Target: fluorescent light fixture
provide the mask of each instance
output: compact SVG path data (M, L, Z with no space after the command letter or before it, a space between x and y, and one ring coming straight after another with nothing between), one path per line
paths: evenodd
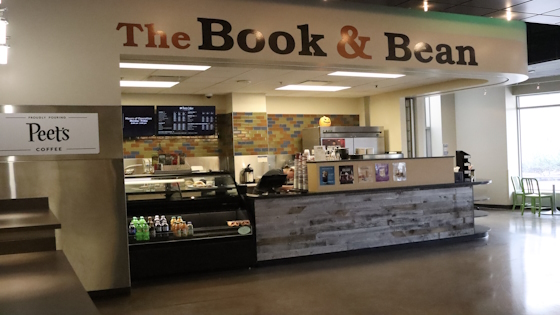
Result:
M426 12L428 11L428 1L424 1L423 5L425 13Z
M393 74L377 73L357 72L352 72L339 71L328 74L328 75L335 76L340 76L359 77L380 78L397 78L405 76L406 75L398 74Z
M11 163L15 162L15 156L8 156L8 162L13 162Z
M5 44L6 44L7 40L7 26L8 22L3 18L0 18L0 45Z
M304 91L315 91L334 92L350 88L352 87L336 86L325 86L303 85L288 85L275 89L278 90L283 90Z
M14 107L11 105L4 105L4 113L5 113L9 114L14 113Z
M171 64L159 64L137 63L120 63L119 66L120 68L137 69L143 69L166 70L178 70L199 71L204 71L210 68L210 66L183 65Z
M7 64L8 60L8 49L9 47L5 45L0 45L0 64Z
M506 19L509 21L511 21L512 17L511 7L510 9L509 7L506 11Z
M120 86L123 87L135 87L156 88L169 88L174 86L180 82L159 81L120 81Z

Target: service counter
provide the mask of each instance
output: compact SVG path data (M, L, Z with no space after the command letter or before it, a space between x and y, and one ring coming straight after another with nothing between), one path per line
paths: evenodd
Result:
M254 197L250 197L254 204L257 248L257 261L263 261L345 251L451 238L475 234L474 215L473 185L490 184L490 180L471 182L454 183L452 158L436 158L434 159L408 159L391 160L389 170L392 179L384 183L376 180L359 185L359 181L354 184L340 184L340 174L335 174L335 181L327 191L298 194L278 194ZM425 174L412 167L407 170L406 181L393 181L393 163L400 163L405 160L408 165L421 165L429 175L431 171L433 176L425 176L422 180L416 177ZM318 171L321 167L334 167L338 172L338 167L348 165L349 161L315 162ZM309 186L311 191L313 180L318 181L322 174L311 170L314 166L309 167ZM350 161L358 167L380 162L376 161ZM442 164L441 171L442 175L437 172ZM425 183L428 179L435 183ZM336 187L340 187L342 191L336 191Z

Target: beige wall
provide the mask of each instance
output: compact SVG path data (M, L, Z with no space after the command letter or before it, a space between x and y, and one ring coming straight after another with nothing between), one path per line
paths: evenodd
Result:
M484 89L478 89L456 93L455 99L457 143L457 148L470 154L476 178L493 180L492 184L479 186L474 188L475 198L482 196L489 197L488 204L510 205L509 187L507 145L506 104L506 88L502 87L486 89L486 96Z
M220 114L228 112L227 100L226 96L215 95L211 98L207 98L203 95L154 94L121 94L121 102L123 106L128 105L183 105L216 106L216 112Z
M455 94L447 94L441 96L441 110L442 132L442 136L443 144L448 144L448 156L455 156L456 151L457 147L456 124L455 101Z
M341 115L362 115L364 110L363 105L363 98L342 98L320 97L269 97L266 98L267 112L270 114L301 114L332 115L336 114Z
M259 113L267 112L267 100L265 94L250 94L232 93L232 111L235 112L261 112Z
M386 151L403 151L402 141L401 116L401 103L403 98L423 95L434 94L438 94L444 91L463 89L467 86L474 86L485 83L485 80L463 79L459 79L441 83L422 86L415 88L377 95L371 96L369 109L370 113L370 124L373 126L383 126L386 133Z

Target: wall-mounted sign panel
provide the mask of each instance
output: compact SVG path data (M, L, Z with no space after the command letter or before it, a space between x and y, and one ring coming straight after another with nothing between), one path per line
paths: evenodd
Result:
M527 76L527 55L526 28L523 22L393 8L366 6L335 2L298 5L288 1L231 1L207 0L202 7L197 0L179 1L161 1L139 5L135 2L130 7L141 9L125 15L118 16L119 20L113 25L115 40L119 42L121 55L155 55L200 58L206 63L213 59L228 60L241 64L245 63L270 65L297 64L327 68L405 74L409 71L426 70L436 70L442 73L458 73L466 77L482 73L486 76L490 73L501 75L509 79L509 84L525 80Z
M23 114L0 114L0 156L41 155L65 155L88 154L99 154L99 136L98 113L21 113Z
M157 106L158 121L157 136L190 136L211 135L215 135L215 106Z

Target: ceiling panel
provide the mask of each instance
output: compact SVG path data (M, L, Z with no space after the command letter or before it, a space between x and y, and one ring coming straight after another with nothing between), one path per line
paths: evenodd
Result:
M240 75L247 72L251 70L250 68L227 67L213 67L209 69L196 75L198 77L215 77L230 78L234 76Z
M467 6L454 6L449 9L445 10L445 12L452 13L469 15L482 16L486 15L495 11L494 9L481 8L477 7Z
M120 69L120 76L125 80L141 80L148 77L149 76L154 72L154 70L144 69Z
M424 1L422 0L410 0L398 5L398 7L407 8L422 9L423 11L424 5ZM434 2L432 1L428 1L428 6L429 10L440 11L441 11L445 10L454 6L453 4L441 3Z
M543 15L536 15L534 16L523 20L526 22L534 23L547 24L556 24L560 23L560 17Z
M216 84L224 81L228 79L229 78L225 76L219 77L204 77L199 75L195 75L195 76L185 79L186 82L193 83L195 83Z
M463 3L460 5L492 9L499 10L530 1L532 0L472 0Z
M121 93L133 93L152 94L156 94L167 89L157 88L134 88L128 87L126 88L121 88Z
M560 9L558 10L551 11L546 13L546 15L553 16L560 16Z
M287 74L294 71L294 70L271 69L253 69L247 72L246 72L234 77L235 80L240 80L259 81Z
M155 76L172 76L191 77L196 75L202 72L198 71L189 71L181 70L183 71L173 70L156 70L150 75Z
M525 13L513 12L512 10L511 15L512 13L512 19L515 20L521 20L535 16L537 15L533 14ZM499 11L496 11L484 16L489 17L496 18L507 19L507 11L503 10Z
M512 11L526 13L541 14L552 11L560 9L560 5L559 1L555 0L532 0L512 7Z

